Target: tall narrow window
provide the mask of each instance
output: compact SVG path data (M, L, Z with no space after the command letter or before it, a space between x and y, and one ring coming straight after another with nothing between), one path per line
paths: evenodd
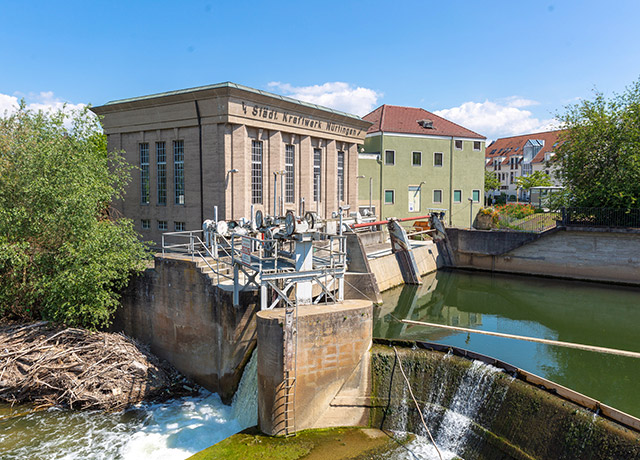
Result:
M141 179L141 204L149 204L150 196L150 187L149 180L150 182L149 171L149 143L140 143L139 146L140 163Z
M252 146L251 163L252 167L251 180L251 187L252 204L262 204L263 200L263 145L262 141L252 140Z
M294 173L295 169L295 147L291 144L287 144L285 147L285 170L286 174L285 185L285 201L288 203L293 203L295 200L295 177Z
M337 175L338 195L337 197L339 202L345 200L344 193L344 161L345 155L344 151L337 151Z
M319 148L314 148L314 172L313 176L314 184L313 182L314 192L314 201L320 201L321 191L321 174L322 154L322 150Z
M175 204L184 205L185 203L184 156L184 140L173 141L174 163L174 180Z
M157 175L157 199L158 205L167 205L167 188L166 165L166 147L165 142L156 142L156 153Z

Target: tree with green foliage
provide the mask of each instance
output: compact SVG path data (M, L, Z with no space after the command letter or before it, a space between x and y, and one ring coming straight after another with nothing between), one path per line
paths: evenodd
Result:
M526 176L521 176L517 177L516 182L518 188L528 191L533 187L544 186L551 186L554 184L548 174L542 171L536 171Z
M566 113L557 116L566 132L561 138L562 143L556 148L557 163L559 167L559 176L566 189L566 195L569 200L568 205L580 207L603 207L628 209L640 207L640 79L626 89L624 93L607 100L602 93L596 91L594 100L586 100L567 108Z
M29 111L23 103L16 113L0 118L0 315L19 320L45 319L68 325L95 328L108 326L119 303L119 294L133 274L142 271L149 256L147 248L139 239L131 221L116 217L111 207L112 201L122 196L130 168L119 153L107 153L106 140L98 120L87 109L69 116L62 111L50 113Z
M484 177L484 187L485 191L489 191L498 190L500 187L500 182L497 177L496 173L485 170Z

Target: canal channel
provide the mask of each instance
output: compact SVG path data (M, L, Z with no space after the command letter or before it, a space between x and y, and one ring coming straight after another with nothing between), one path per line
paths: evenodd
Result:
M487 336L453 332L434 328L400 323L396 319L409 319L484 330L615 348L640 352L640 341L636 326L640 323L640 289L594 283L460 271L438 271L423 277L421 286L403 286L383 292L384 303L374 310L374 337L395 338L436 342L464 348L499 359L578 391L640 418L640 397L637 392L637 383L640 379L640 363L633 359ZM73 412L56 409L24 415L28 408L0 406L0 458L94 459L182 459L256 422L256 369L253 359L250 370L246 371L241 386L243 396L237 395L232 406L225 406L215 394L203 392L201 396L181 399L161 404L143 404L127 412L113 414Z
M491 356L575 390L632 415L640 418L640 397L636 386L640 379L640 364L637 359L590 352L484 335L460 333L429 327L400 323L396 319L407 319L448 325L640 352L640 336L637 331L640 320L640 289L615 285L476 272L442 270L425 276L421 286L402 286L383 292L383 305L376 308L374 315L374 337L428 341L455 346Z

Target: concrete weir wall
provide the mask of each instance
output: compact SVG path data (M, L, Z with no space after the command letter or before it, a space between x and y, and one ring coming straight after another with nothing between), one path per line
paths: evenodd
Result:
M320 428L336 426L365 426L368 420L368 409L362 404L369 392L370 373L369 368L370 360L369 351L372 339L372 302L360 300L349 300L339 304L303 306L299 307L297 331L298 341L297 345L296 378L294 405L295 416L289 419L295 431L311 428ZM257 314L258 348L258 405L259 427L265 434L276 435L285 434L285 416L284 359L284 308L262 311Z
M114 327L150 346L152 352L171 363L181 372L209 390L218 393L225 402L230 402L240 380L244 366L256 344L255 315L260 303L255 292L241 292L240 307L233 307L232 292L215 287L207 276L200 271L190 259L167 255L155 257L155 267L146 271L131 283L122 300L122 307L117 313Z
M640 434L610 420L599 416L573 403L502 372L457 356L439 352L398 346L398 354L413 391L439 448L454 449L457 454L468 460L488 460L627 459L640 459ZM420 416L411 400L393 348L375 344L372 349L372 373L371 426L420 433L424 433ZM462 390L466 385L471 390L467 393Z
M538 236L511 232L484 231L456 229L446 229L455 253L455 266L459 268L471 268L512 273L518 273L634 284L640 284L640 234L564 229Z

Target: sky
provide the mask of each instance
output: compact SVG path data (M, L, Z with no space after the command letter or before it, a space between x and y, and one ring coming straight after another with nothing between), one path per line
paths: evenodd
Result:
M592 99L595 89L610 97L640 78L640 4L637 0L495 1L330 1L204 1L84 0L80 1L0 0L0 114L13 111L21 98L32 108L96 106L113 100L228 81L301 99L363 116L382 104L421 107L492 139L557 127L554 117L582 99Z

